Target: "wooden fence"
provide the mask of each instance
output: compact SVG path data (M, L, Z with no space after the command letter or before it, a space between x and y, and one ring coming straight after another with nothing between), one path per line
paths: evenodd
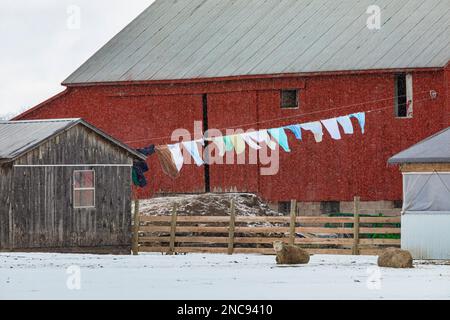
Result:
M133 248L134 255L140 252L158 252L170 254L181 253L267 254L274 254L273 242L279 241L300 246L313 254L351 254L376 255L384 247L400 247L400 217L360 216L359 203L359 198L355 198L355 203L353 216L347 217L300 217L296 215L296 202L292 202L290 216L261 216L253 217L236 215L234 201L230 202L230 216L178 216L176 204L170 216L150 216L138 215L138 205L136 209Z

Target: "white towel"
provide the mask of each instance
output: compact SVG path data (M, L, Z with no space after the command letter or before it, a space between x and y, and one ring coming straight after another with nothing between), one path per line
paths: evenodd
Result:
M178 172L180 172L184 164L184 158L182 153L180 144L175 144L171 145L168 145L168 147L171 153L175 164L178 170Z
M334 140L340 140L341 138L341 134L339 130L338 120L335 118L331 119L323 120L321 121Z

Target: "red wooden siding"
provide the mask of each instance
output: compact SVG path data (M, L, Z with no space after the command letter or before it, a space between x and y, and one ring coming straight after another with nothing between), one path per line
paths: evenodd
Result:
M449 62L446 67L445 70L445 77L446 95L446 101L447 119L447 123L450 124L450 62Z
M69 88L67 93L19 117L25 119L81 117L134 147L168 143L173 130L179 128L193 129L194 121L202 121L202 93L208 93L209 128L226 128L248 123L265 122L258 127L264 128L323 119L355 112L384 108L389 109L367 114L366 134L362 136L355 120L356 133L352 136L344 136L342 141L332 141L327 133L322 143L316 143L311 134L304 132L304 142L297 142L291 134L290 143L293 153L287 154L281 151L280 170L277 176L259 176L257 165L212 165L211 170L211 189L230 190L257 192L268 201L283 201L295 198L300 201L350 201L356 193L366 200L401 200L401 176L397 167L387 167L387 159L393 155L449 125L450 104L446 96L449 89L449 67L444 71L422 71L414 73L414 86L415 102L413 119L395 119L394 114L394 82L392 73L343 74L334 76L324 75L296 78L292 77L202 82L195 81L176 84L103 85ZM200 192L204 190L204 168L198 168L194 165L185 166L179 179L173 180L163 174L155 156L148 160L152 170L148 174L150 185L140 196L147 197L156 192ZM301 88L301 107L297 110L283 110L279 108L281 88ZM419 101L429 98L429 90L435 90L439 93L438 100ZM298 118L280 121L269 120L299 115ZM343 106L350 107L333 110Z

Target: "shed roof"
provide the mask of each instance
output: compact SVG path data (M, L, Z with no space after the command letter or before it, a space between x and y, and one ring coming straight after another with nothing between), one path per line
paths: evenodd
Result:
M400 153L389 159L389 163L393 164L414 163L450 163L450 127L422 141L408 149Z
M56 119L54 120L38 120L16 121L0 121L0 162L9 162L14 160L37 147L47 140L79 124L83 125L97 133L110 142L120 147L135 157L141 159L146 160L145 156L108 135L102 131L81 119Z
M450 59L450 0L225 0L157 0L62 83L66 85L89 83L101 83L131 81L174 80L272 74L389 69L426 68L444 67ZM368 7L377 4L381 10L382 25L380 30L371 30L367 27Z

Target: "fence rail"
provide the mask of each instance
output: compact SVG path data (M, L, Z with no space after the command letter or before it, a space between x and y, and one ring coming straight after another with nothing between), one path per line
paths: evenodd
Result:
M275 254L272 246L274 241L281 241L302 247L313 254L352 254L377 255L384 247L400 247L400 217L360 216L359 203L359 198L355 198L355 207L353 217L296 217L296 203L292 202L291 216L260 216L256 217L236 216L234 201L230 205L230 216L179 216L175 204L170 216L147 216L135 214L135 221L133 251L135 255L141 252L158 252L171 254L180 253L211 253L236 254L240 253Z

